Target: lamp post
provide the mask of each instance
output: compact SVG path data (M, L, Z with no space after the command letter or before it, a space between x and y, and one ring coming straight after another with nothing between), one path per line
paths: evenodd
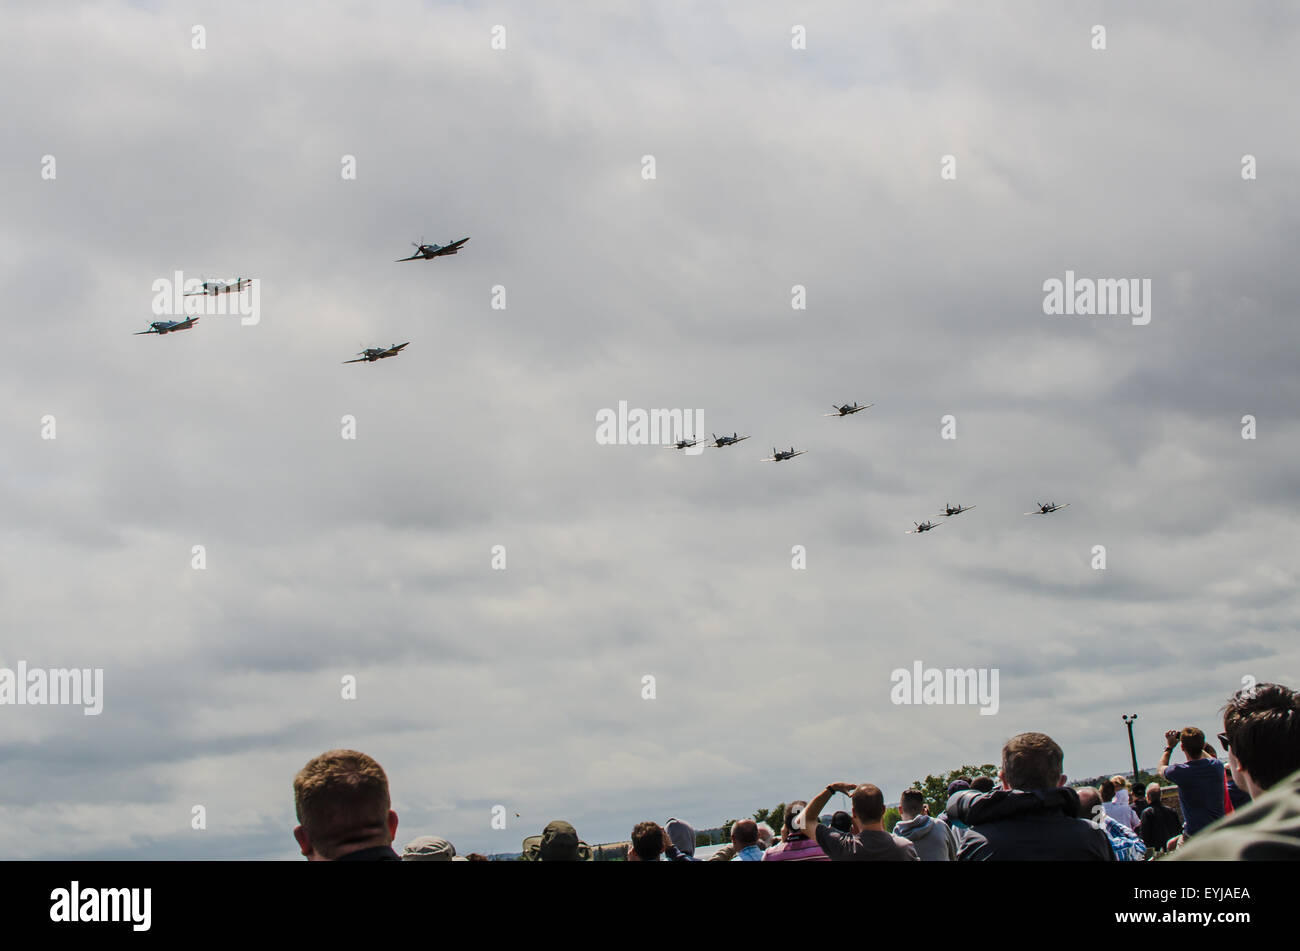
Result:
M1127 727L1132 761L1133 775L1134 782L1136 782L1138 777L1138 768L1133 733L1133 725L1137 718L1138 714L1124 715L1122 718Z

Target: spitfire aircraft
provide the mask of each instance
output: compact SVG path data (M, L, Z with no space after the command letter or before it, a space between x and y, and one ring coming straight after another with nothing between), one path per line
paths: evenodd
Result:
M789 450L781 451L777 451L774 447L772 456L760 461L768 461L777 462L789 460L800 454L804 454L806 450L795 451L792 446Z
M1043 515L1055 512L1068 506L1069 503L1059 504L1052 502L1045 504L1036 502L1038 510L1023 514L1028 515Z
M838 412L827 414L822 414L826 417L848 416L861 411L874 405L873 403L860 405L855 402L852 404L845 404L834 407Z
M150 329L136 333L135 335L154 334L164 334L181 330L190 329L200 318L196 316L182 321L155 321L150 324Z
M945 512L939 515L943 517L950 517L972 509L977 506L964 506L960 504L955 507L945 503Z
M416 248L416 253L407 258L399 259L396 263L414 260L428 260L440 256L453 255L457 253L463 244L468 241L469 237L458 240L444 246L423 244L423 237L419 244L412 242L412 246Z
M928 520L922 523L914 523L915 527L913 530L908 530L905 534L915 534L925 532L933 529L939 527L941 523L932 523Z
M747 436L738 436L735 432L730 436L717 437L716 434L711 434L713 437L712 447L721 448L732 445L751 437Z
M251 285L252 281L241 277L232 282L228 282L220 280L204 280L199 290L186 293L184 296L213 296L224 293L238 293L246 287Z
M689 439L681 439L672 445L663 447L666 448L680 450L688 449L697 445L697 440L693 437Z
M347 361L343 361L344 364L362 362L374 362L381 359L395 356L408 346L409 342L398 345L396 343L389 348L368 348L360 352L357 359Z

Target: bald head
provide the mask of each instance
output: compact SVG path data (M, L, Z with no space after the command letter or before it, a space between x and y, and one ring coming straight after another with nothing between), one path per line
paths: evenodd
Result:
M1081 787L1076 790L1079 796L1080 804L1080 817L1097 820L1098 809L1102 800L1101 795L1095 787Z
M754 819L744 819L736 822L732 828L732 842L739 851L757 844L759 835L758 824Z
M882 820L885 810L884 800L882 791L875 785L868 783L864 783L855 788L851 796L853 812L860 825L869 826Z

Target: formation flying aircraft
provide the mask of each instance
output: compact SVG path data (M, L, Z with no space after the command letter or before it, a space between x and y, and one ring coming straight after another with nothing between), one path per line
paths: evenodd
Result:
M251 279L246 279L241 277L231 282L219 280L204 280L199 290L186 293L184 296L213 296L224 293L238 293L251 284Z
M735 432L730 436L717 437L716 434L711 434L713 437L712 447L721 448L732 445L751 437L747 436L738 436Z
M925 532L941 526L940 524L932 523L928 520L922 523L914 523L915 528L904 533L908 534L913 534Z
M674 444L663 448L682 450L693 447L697 444L697 440L693 437L692 438L679 440Z
M397 263L414 260L428 260L440 256L457 254L459 250L470 238L466 237L457 241L452 242L444 246L423 244L423 237L419 244L412 242L412 246L417 248L417 252L408 258L398 259Z
M946 503L945 504L945 512L939 514L943 517L950 517L972 509L977 506L964 506L960 504L954 508Z
M1028 515L1043 515L1052 513L1069 506L1069 503L1059 504L1052 502L1045 504L1036 502L1038 509L1034 511L1023 514Z
M852 405L846 404L834 407L838 411L831 414L822 414L826 417L847 416L861 411L874 405L873 403L860 405L855 402Z
M795 451L792 446L789 450L781 451L777 451L774 447L772 456L760 461L768 461L777 462L789 460L800 454L804 454L806 450Z
M389 348L369 348L360 352L357 359L346 361L342 363L374 362L381 359L395 356L408 346L409 342L398 345L396 343Z
M154 334L162 334L189 329L196 323L199 317L195 316L182 321L155 321L150 324L150 329L136 333L135 335Z

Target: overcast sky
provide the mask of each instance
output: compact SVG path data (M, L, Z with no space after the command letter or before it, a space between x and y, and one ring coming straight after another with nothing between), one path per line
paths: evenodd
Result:
M294 859L292 776L313 755L341 746L373 754L389 774L401 844L422 833L449 837L461 853L512 851L553 818L567 818L590 843L626 838L635 822L677 816L704 828L842 780L877 782L890 800L924 774L995 760L1006 737L1037 729L1061 742L1072 777L1128 769L1124 714L1136 712L1140 763L1155 763L1167 728L1219 729L1218 710L1244 677L1299 684L1300 408L1295 250L1300 141L1293 115L1300 13L1275 4L599 3L219 3L6 4L0 42L4 130L0 271L9 354L0 382L0 666L104 668L103 714L66 707L0 706L0 857ZM260 323L210 315L184 333L147 337L155 280L184 276L260 279ZM697 456L595 441L597 412L628 407L702 410L704 434L738 431L753 439ZM894 705L889 673L914 664L999 670L999 708ZM1151 319L1045 316L1043 282L1077 276L1151 280ZM458 256L399 264L413 242L469 237ZM948 502L978 506L926 535L903 534ZM406 341L397 359L343 366L359 349ZM834 402L876 403L847 419L822 418ZM789 463L761 463L773 445L809 450ZM1049 499L1070 507L1043 519L1021 514Z

